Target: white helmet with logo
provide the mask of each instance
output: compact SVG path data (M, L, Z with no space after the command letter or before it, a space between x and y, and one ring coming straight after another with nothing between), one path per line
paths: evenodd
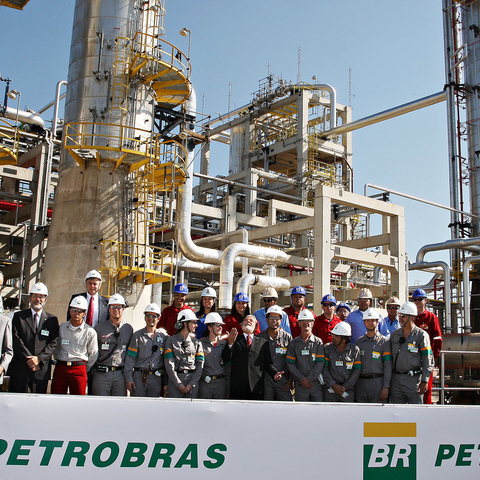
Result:
M80 295L73 298L69 306L74 308L81 309L86 311L88 308L88 304L87 299L83 296Z
M278 300L278 294L275 288L271 287L267 287L263 292L261 295L262 298L277 298Z
M102 281L102 277L100 273L96 270L92 270L87 273L85 277L85 281L92 278L100 280L101 283Z
M217 298L217 294L215 290L211 287L207 287L205 288L204 288L201 294L201 297L208 297Z
M351 326L347 322L341 321L343 322L340 322L332 329L331 334L332 334L340 336L346 336L350 337L351 335Z
M126 302L123 296L117 293L116 293L110 297L108 303L109 307L111 305L121 305L125 307L126 306Z
M145 307L144 314L151 313L159 315L161 314L161 310L158 304L154 303L150 303Z
M306 309L302 309L298 316L298 322L305 321L314 321L315 319L313 314L310 310Z
M204 323L205 325L210 324L219 324L224 325L224 323L222 317L216 312L212 312L206 315Z
M361 289L359 293L357 298L359 299L364 298L369 299L373 299L372 292L368 289Z
M363 319L364 321L369 319L378 320L380 319L380 317L379 313L375 310L371 308L370 308L363 312Z
M193 320L198 320L196 316L194 311L188 308L187 308L180 311L177 316L177 322L187 322Z
M40 282L38 282L32 286L29 293L30 295L35 294L39 294L47 296L49 295L48 289L44 283Z
M400 314L417 316L416 315L418 314L417 308L413 302L406 302L400 307L399 312Z
M267 311L266 314L267 316L273 313L280 315L282 318L283 316L283 310L280 306L276 305L272 305Z

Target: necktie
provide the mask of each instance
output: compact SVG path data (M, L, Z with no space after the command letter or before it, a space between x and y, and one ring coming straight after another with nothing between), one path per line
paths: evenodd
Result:
M34 316L35 328L37 330L38 330L39 322L39 316L37 312Z
M250 348L252 344L252 339L250 335L248 335L247 338L247 346L250 350Z
M89 305L87 315L86 323L90 326L92 326L93 322L94 305L94 301L93 296L91 296Z

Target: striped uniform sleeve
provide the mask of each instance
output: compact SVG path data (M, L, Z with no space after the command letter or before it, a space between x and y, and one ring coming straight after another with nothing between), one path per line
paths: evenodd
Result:
M383 362L390 361L393 359L391 351L384 351L382 355L382 360Z
M128 350L127 351L127 355L134 357L137 357L138 355L138 349L133 346L129 346Z

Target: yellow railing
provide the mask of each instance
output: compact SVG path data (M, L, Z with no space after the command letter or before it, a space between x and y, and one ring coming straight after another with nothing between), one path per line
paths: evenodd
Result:
M18 156L19 139L18 126L15 126L4 118L0 118L0 125L14 130L13 136L8 133L0 132L0 165L9 165L16 164Z

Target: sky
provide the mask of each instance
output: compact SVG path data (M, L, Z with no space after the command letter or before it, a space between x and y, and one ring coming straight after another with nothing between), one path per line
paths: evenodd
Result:
M423 1L381 2L377 0L298 0L294 2L283 0L246 0L239 2L220 0L166 0L165 39L186 52L189 41L177 32L185 27L191 30L192 81L197 94L198 110L215 117L232 109L249 103L261 80L271 73L288 81L297 82L300 49L300 79L304 81L331 84L337 91L337 101L345 105L352 104L354 120L442 91L445 83L443 32L441 1ZM353 132L354 192L363 194L365 182L375 184L449 206L449 193L446 106L442 103ZM11 87L21 92L21 108L39 109L54 99L57 82L67 78L75 0L30 0L23 11L0 7L0 76L12 78ZM450 238L450 215L447 211L391 195L391 201L405 207L407 255L413 262L418 250L425 244L442 242ZM227 174L228 150L212 150L211 175ZM432 275L410 271L410 284L427 282ZM426 255L425 261L449 260L446 251ZM52 108L42 116L49 127L53 113ZM3 99L4 82L0 82L0 99Z

